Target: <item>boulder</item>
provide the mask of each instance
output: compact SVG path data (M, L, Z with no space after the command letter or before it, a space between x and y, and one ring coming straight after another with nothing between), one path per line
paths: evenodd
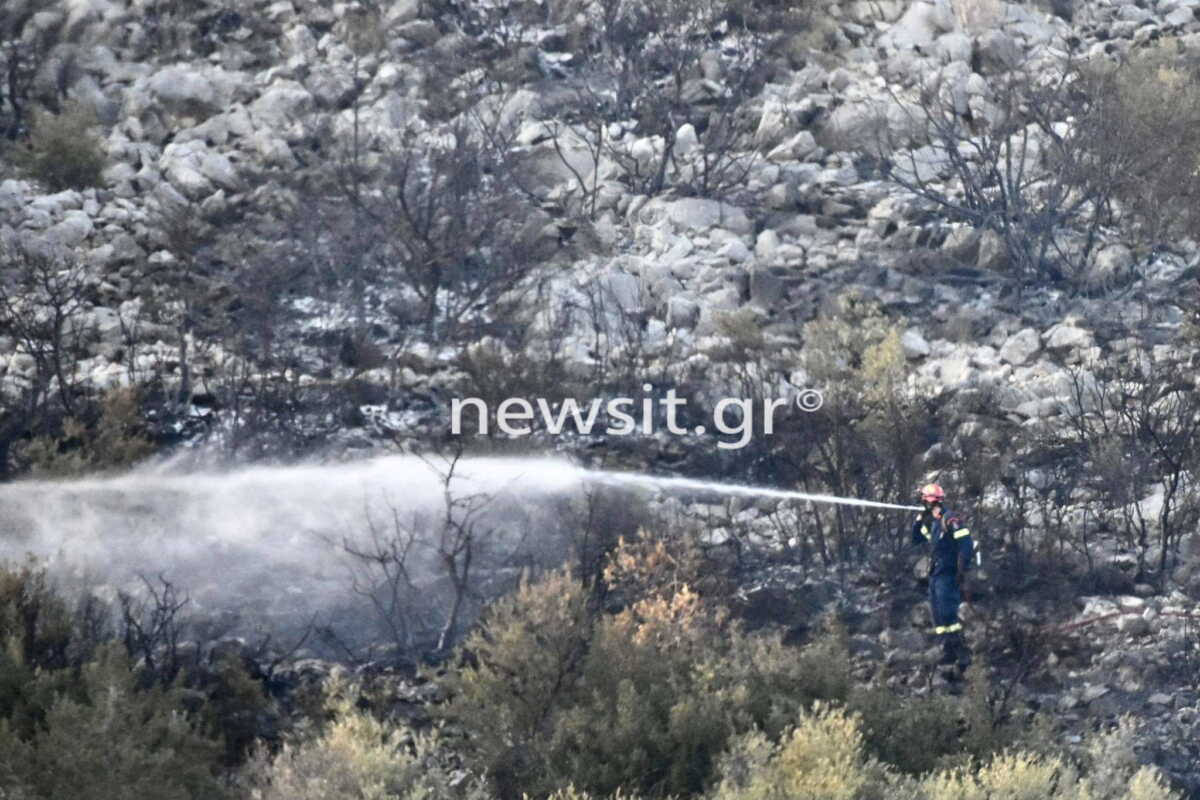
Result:
M786 104L780 99L776 97L769 97L763 105L763 109L754 136L754 141L759 147L768 148L773 147L781 142L786 134L789 122Z
M165 177L185 195L196 201L211 194L216 186L235 193L241 189L242 183L232 163L227 156L209 149L203 141L193 140L181 143L171 143L164 149L158 165Z
M104 307L96 307L91 312L89 322L95 333L97 341L96 353L108 360L115 360L119 351L125 345L125 334L121 317L116 310Z
M1033 328L1025 328L1007 338L999 351L999 357L1001 361L1018 367L1029 363L1041 348L1040 336Z
M950 257L972 265L977 259L980 236L977 230L968 226L961 226L951 229L943 243L942 250Z
M265 130L255 131L250 140L251 150L256 153L265 165L287 169L294 168L297 164L294 154L287 142Z
M1132 251L1128 246L1121 244L1114 244L1105 247L1098 252L1084 276L1084 283L1090 288L1102 288L1118 282L1130 274L1134 263L1134 256Z
M429 20L416 19L398 26L395 30L396 35L421 47L431 47L437 43L441 37L441 33L435 23Z
M699 304L691 298L676 295L670 298L667 303L667 321L670 326L678 328L694 328L699 320L701 310Z
M30 202L28 207L42 209L50 213L54 217L58 217L65 211L71 209L81 209L83 202L82 196L76 190L66 190L55 194L36 196Z
M90 236L94 229L93 222L87 214L79 210L71 210L64 213L63 220L47 229L45 234L50 240L64 247L75 247L81 244Z
M932 46L938 35L943 32L941 16L933 4L919 0L910 4L904 14L879 38L879 43L888 49L899 50L926 49Z
M906 358L912 360L922 358L928 356L931 351L931 347L920 331L913 329L907 329L902 336L900 343Z
M750 297L751 301L766 309L776 306L786 299L787 291L787 284L783 278L767 268L761 267L756 267L751 269L749 277Z
M224 110L241 94L247 89L247 77L240 73L227 71L217 67L200 67L190 64L179 64L157 71L145 83L145 88L155 106L173 114L202 118ZM145 105L144 101L133 103L135 107Z
M680 232L702 232L712 228L722 228L740 235L753 233L753 223L742 208L724 202L702 198L685 198L674 200L655 198L643 206L638 213L639 219L645 223L654 218L664 219Z
M1060 399L1053 397L1038 398L1017 404L1013 411L1018 415L1030 419L1041 419L1056 416L1062 411L1063 403Z
M229 203L224 190L220 189L203 200L200 206L200 213L207 220L216 222L221 220L227 212L229 207Z
M983 34L978 41L978 52L981 64L986 72L1000 72L1009 70L1021 63L1023 56L1021 48L1013 38L1003 31L993 29Z
M929 183L941 179L948 170L950 163L950 157L944 148L928 145L924 145L906 154L898 155L895 159L895 168L896 173L907 180L919 183Z
M910 652L916 652L921 650L925 644L924 636L916 630L909 628L901 629L886 629L879 636L880 643L885 647L890 649L894 648Z
M718 249L717 254L722 257L729 259L732 263L741 263L750 260L754 257L747 245L740 239L735 238L727 241Z
M699 146L699 141L697 133L694 126L690 123L686 123L678 129L673 147L673 151L677 157L684 157L696 151Z
M848 644L848 648L851 655L871 660L882 660L884 656L884 651L882 645L874 638L870 636L860 634L850 637Z
M557 145L549 139L539 142L515 157L517 169L524 187L540 196L545 196L561 187L569 187L573 191L579 191L578 181L581 176L589 187L596 173L596 163L591 152L573 133L565 132L560 136ZM607 169L608 162L602 160L599 178L603 180L610 176L611 171Z
M318 107L326 109L344 109L354 97L356 80L348 68L335 69L330 66L310 73L304 83L305 88L309 91Z
M1078 327L1072 322L1058 323L1041 335L1046 347L1052 350L1079 350L1091 347L1094 343L1094 338L1092 332L1086 329Z
M940 35L936 42L936 49L945 62L956 62L969 63L973 53L973 44L970 37L958 30Z
M25 206L25 186L23 182L12 179L6 179L0 185L0 213L18 210Z
M1150 633L1151 627L1149 622L1141 616L1129 614L1117 618L1117 629L1122 633L1132 637L1137 637L1144 636Z
M777 233L770 229L766 229L759 234L756 240L755 249L755 255L757 259L765 263L770 263L774 262L778 254L780 245L780 241Z
M797 133L782 143L770 150L767 156L768 160L774 162L806 160L822 151L818 145L813 134L809 131L804 130Z
M385 24L390 27L404 24L420 18L422 11L422 5L421 0L393 0L386 5Z
M636 276L623 272L612 272L600 278L599 282L605 303L611 301L622 311L628 313L640 309L642 305L641 296L641 285L639 280Z
M1195 21L1195 9L1181 6L1168 13L1164 18L1164 23L1169 26L1181 26Z
M307 117L313 108L314 102L312 95L300 83L290 80L277 80L270 86L253 102L246 106L256 127L265 127L280 132L287 130L292 124Z
M955 352L939 359L935 362L939 381L949 387L958 387L969 383L975 374L975 369L971 366L969 354L962 352Z
M854 101L847 101L833 109L822 124L822 130L828 139L837 143L836 149L859 149L878 145L883 126L888 125L887 130L899 137L908 129L904 127L906 119L911 129L911 119L901 111L898 127L891 127L894 120L889 112L893 109L899 110L897 105L891 98L881 97Z
M109 243L112 248L112 263L116 266L139 263L145 256L145 252L139 245L132 235L122 231L112 238Z
M983 230L980 235L976 265L978 269L993 271L1001 270L1007 262L1007 250L1003 239L1000 234L992 230Z

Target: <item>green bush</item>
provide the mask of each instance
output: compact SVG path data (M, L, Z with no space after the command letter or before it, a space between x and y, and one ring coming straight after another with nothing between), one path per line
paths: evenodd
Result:
M1091 158L1081 162L1082 180L1106 183L1125 210L1127 234L1136 233L1135 240L1148 247L1182 237L1195 238L1200 230L1200 217L1193 199L1200 190L1200 153L1193 133L1200 120L1200 60L1177 40L1163 39L1153 45L1133 52L1119 63L1089 62L1081 71L1079 84L1090 100L1080 124L1080 145Z
M598 617L590 606L588 588L563 572L534 583L525 581L515 595L495 605L463 647L474 663L446 680L453 697L444 713L470 733L472 762L491 778L502 797L545 796L570 785L580 792L605 795L621 791L647 795L697 794L708 786L716 759L732 736L757 727L777 734L816 699L845 700L849 687L848 657L843 643L831 640L800 652L783 645L778 636L748 635L687 586L659 580L662 570L649 569L649 586L619 614ZM630 551L623 549L613 558L625 580L640 571L627 563Z
M35 111L31 119L29 140L25 145L16 149L15 154L18 163L30 177L43 183L52 191L102 186L102 173L108 161L103 142L93 131L98 122L94 114L78 105L69 104L57 115L41 110Z
M524 578L515 593L492 604L462 648L474 664L448 674L443 681L454 697L444 713L470 732L472 758L508 796L518 796L535 782L531 779L544 765L546 754L544 743L553 712L569 702L561 696L573 691L591 635L592 613L586 588L565 573L552 573L536 583Z
M74 684L70 670L89 660L99 641L92 606L84 605L75 614L50 585L45 570L31 560L20 566L0 568L0 720L8 720L14 731L23 736L31 735L54 701L55 692Z
M981 797L1113 800L1127 796L1159 800L1171 797L1150 772L1139 771L1131 746L1131 727L1097 742L1090 757L1075 765L1052 743L1045 716L1028 720L1008 707L980 663L969 669L963 695L904 696L882 687L854 687L845 633L835 625L805 647L785 646L778 636L744 632L722 608L678 580L689 566L658 547L633 547L621 542L603 575L626 601L618 613L601 613L585 584L562 572L522 583L517 593L492 606L461 651L465 666L444 678L451 700L441 713L465 732L467 761L505 798L709 797L713 800L880 797L943 800L953 791ZM1039 795L1049 774L1065 776L1058 792Z
M0 642L16 644L22 659L33 669L60 668L67 665L73 630L73 621L67 603L50 587L46 572L31 559L21 566L0 569Z
M228 656L215 665L207 685L203 687L207 699L202 712L208 729L219 735L225 744L224 762L228 767L242 763L254 744L258 731L258 716L268 709L269 703L262 684L251 676L239 658Z
M946 695L899 696L890 689L878 686L858 687L852 691L846 705L860 720L865 751L872 757L905 774L917 775L986 760L1007 749L1018 745L1027 750L1041 751L1049 739L1045 726L1049 720L1039 717L1030 723L1009 712L997 703L984 669L977 665L968 672L966 692L960 696Z
M71 417L64 420L60 434L35 437L21 447L18 454L34 474L61 477L129 467L153 454L153 444L146 434L137 390L131 387L111 389L104 394L97 407L80 416L95 416L94 422Z
M143 800L217 799L225 796L212 771L220 746L204 735L181 713L178 690L167 687L138 692L128 659L119 646L109 645L100 650L97 659L83 667L72 690L52 689L53 697L43 720L29 736L20 736L8 720L0 721L0 778L29 797L50 800L70 797L91 800L122 800L133 797ZM33 688L39 692L59 678L53 674L36 677Z

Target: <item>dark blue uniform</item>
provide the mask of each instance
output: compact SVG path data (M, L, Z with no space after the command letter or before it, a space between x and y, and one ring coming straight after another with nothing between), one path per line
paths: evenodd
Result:
M930 600L935 632L942 640L947 660L953 660L961 655L962 641L961 634L962 626L958 619L958 611L961 600L958 575L960 569L964 572L969 571L974 553L974 546L969 529L958 516L948 510L943 510L941 517L936 519L927 511L918 516L912 527L912 540L914 544L925 544L930 547Z

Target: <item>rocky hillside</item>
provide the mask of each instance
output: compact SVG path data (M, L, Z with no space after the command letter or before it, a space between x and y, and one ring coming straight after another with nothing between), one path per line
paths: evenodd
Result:
M1056 712L1068 738L1131 711L1145 723L1144 753L1194 793L1200 785L1197 601L1200 585L1196 356L1194 191L1199 189L1200 25L1192 0L1021 4L992 0L858 0L840 3L394 0L388 2L9 0L0 11L0 118L9 139L0 156L0 241L4 284L0 307L0 474L124 467L156 452L251 461L469 444L499 450L565 450L581 460L905 502L919 481L935 476L959 497L991 561L967 614L1013 701ZM704 547L737 551L742 611L803 636L814 613L840 610L859 670L906 694L945 684L925 663L924 602L896 545L895 517L762 503L725 504L697 494L650 505L705 529ZM727 397L788 401L776 432L731 449L733 435L553 433L540 424L530 437L447 437L454 398L595 398L661 396L675 387L689 402L689 429ZM792 401L815 388L825 403L809 413Z

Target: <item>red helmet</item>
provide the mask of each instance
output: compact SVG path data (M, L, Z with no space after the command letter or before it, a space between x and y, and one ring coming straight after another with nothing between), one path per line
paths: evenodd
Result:
M945 493L941 486L935 483L931 483L924 486L920 489L920 494L921 498L924 502L931 503L935 502L939 503L944 501Z

